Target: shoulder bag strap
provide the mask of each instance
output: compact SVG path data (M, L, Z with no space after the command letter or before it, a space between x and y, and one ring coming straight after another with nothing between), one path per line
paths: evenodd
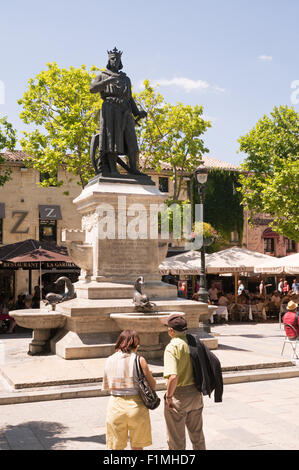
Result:
M136 364L136 369L138 377L141 378L145 375L144 374L140 364L140 356L136 354L136 360L135 358Z

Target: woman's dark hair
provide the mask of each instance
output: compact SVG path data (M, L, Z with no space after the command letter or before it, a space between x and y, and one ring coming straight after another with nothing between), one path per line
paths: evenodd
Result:
M119 336L116 342L115 347L115 351L130 352L131 350L136 348L140 343L140 339L138 335L135 330L124 330Z

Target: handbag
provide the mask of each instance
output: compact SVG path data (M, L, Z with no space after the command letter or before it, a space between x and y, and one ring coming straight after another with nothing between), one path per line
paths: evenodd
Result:
M156 409L159 405L161 400L156 393L151 387L148 382L144 374L140 364L140 356L136 355L133 372L134 381L139 391L140 396L143 402L147 408L152 410Z

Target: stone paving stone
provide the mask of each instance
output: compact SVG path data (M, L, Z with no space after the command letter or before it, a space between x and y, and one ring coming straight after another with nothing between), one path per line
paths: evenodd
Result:
M255 433L250 432L246 429L240 426L235 427L226 429L222 429L222 434L228 438L231 439L238 441L240 443L248 446L259 445L267 444L267 442L262 439Z
M298 403L296 392L299 388L299 378L267 381L266 388L263 382L229 385L225 386L223 403L216 403L208 397L204 397L204 430L208 449L222 450L247 449L256 450L285 449L299 450L299 420L297 416L297 406L294 413L294 403ZM53 402L46 402L0 406L0 447L15 449L50 449L54 450L73 449L105 449L105 425L106 411L109 397L60 400ZM150 413L152 424L153 445L147 450L167 449L165 424L163 414L163 405ZM263 401L252 401L256 396L263 397ZM192 449L187 433L187 449ZM164 392L159 392L159 396L163 398Z
M3 434L1 434L0 437L0 450L10 450L10 447L7 440Z
M268 434L269 432L269 425L260 422L255 419L248 418L246 419L242 419L238 420L238 422L239 426L248 431L256 434L257 435L261 436L262 439L264 439L264 434Z
M240 445L238 441L235 441L231 439L226 438L222 438L218 440L214 440L210 443L206 442L207 449L210 450L238 450L240 449Z
M43 447L40 442L28 426L24 426L20 425L21 426L13 427L9 428L4 431L5 438L6 438L11 448L15 450L43 450Z

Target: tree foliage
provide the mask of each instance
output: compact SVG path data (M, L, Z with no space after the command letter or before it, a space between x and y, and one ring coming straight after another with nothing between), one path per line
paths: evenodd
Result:
M11 123L8 122L5 116L0 119L0 152L6 149L13 150L15 147L17 139L16 138L16 131L13 127ZM1 169L0 178L0 186L2 186L10 179L11 173L11 169L8 167L2 167L5 162L5 158L0 154L0 165Z
M275 231L295 241L299 241L299 114L292 108L285 106L275 107L270 116L264 116L251 131L239 139L240 150L248 155L242 167L246 171L240 176L242 199L243 203L248 210L253 213L261 212L270 215L274 219L272 225Z
M87 71L84 65L79 68L60 69L56 63L48 63L48 68L29 81L28 88L19 104L23 107L21 118L27 124L35 124L37 129L25 132L20 144L29 156L27 164L51 176L43 184L62 184L57 178L57 170L60 165L64 166L68 172L79 176L82 187L94 174L89 155L90 141L98 126L98 116L102 102L98 94L91 94L89 90L91 80L95 77L96 66ZM133 96L140 107L147 111L148 115L136 128L140 151L144 159L143 168L149 166L157 171L161 170L163 163L169 164L169 169L173 171L174 189L174 201L178 200L183 184L183 172L193 172L201 160L201 156L208 152L201 137L211 124L202 118L203 108L197 105L193 107L179 103L170 106L146 79L144 90Z
M26 164L50 175L49 179L44 181L43 185L59 185L63 183L57 180L57 170L61 165L70 173L77 176L82 188L94 173L89 154L91 136L96 132L98 125L96 117L101 106L101 100L98 95L91 94L89 90L91 80L95 77L96 67L92 67L90 71L83 65L79 68L72 67L68 69L59 67L56 63L47 63L48 69L39 73L36 77L29 80L28 88L23 97L18 103L23 107L20 117L27 124L36 124L36 129L24 132L24 137L21 141L22 148L29 156Z
M144 90L134 96L135 101L147 112L147 117L137 129L137 134L139 142L141 154L144 159L143 167L146 168L150 167L159 172L163 168L163 164L167 164L173 173L174 189L173 200L177 201L182 190L184 173L186 172L191 174L200 163L202 155L210 151L205 147L202 136L209 126L211 128L211 123L203 119L203 107L198 105L192 106L179 103L172 105L166 102L162 95L157 92L155 88L151 86L149 80L144 80Z

